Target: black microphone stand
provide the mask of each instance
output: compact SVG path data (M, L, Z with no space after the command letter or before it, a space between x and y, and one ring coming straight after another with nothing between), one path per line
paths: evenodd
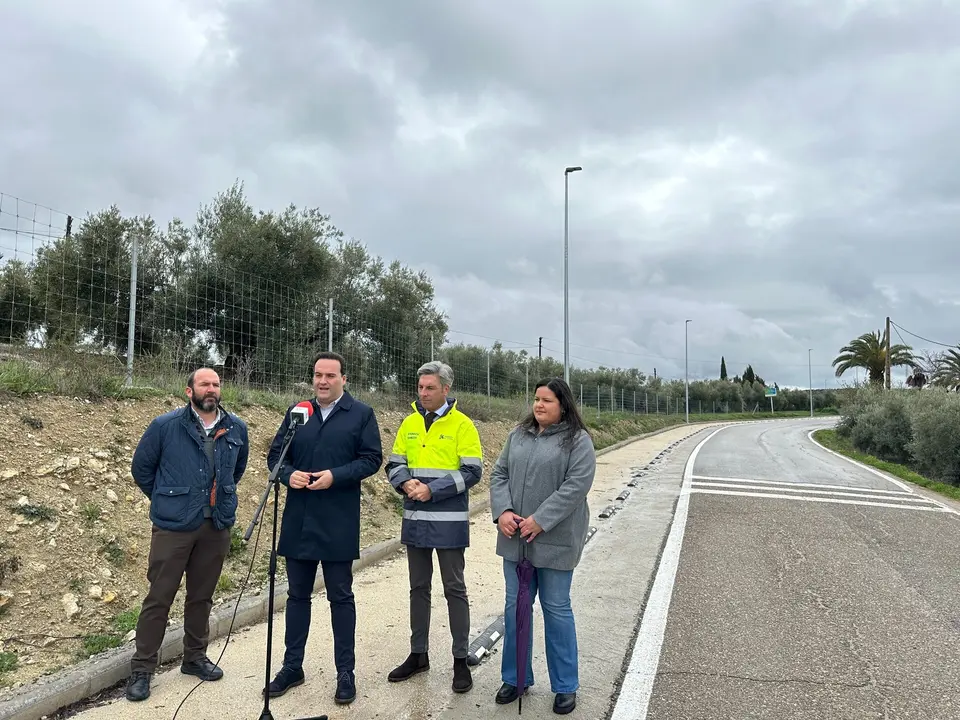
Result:
M297 416L292 414L290 423L283 441L283 448L276 465L268 477L268 483L256 512L243 538L246 543L250 538L264 507L272 486L274 498L271 549L269 567L269 588L267 630L265 665L264 705L259 720L274 720L269 707L269 686L271 679L271 662L273 631L275 582L277 565L277 537L279 494L279 486L278 475L298 427L301 423L297 422ZM300 720L328 720L327 714L297 719Z

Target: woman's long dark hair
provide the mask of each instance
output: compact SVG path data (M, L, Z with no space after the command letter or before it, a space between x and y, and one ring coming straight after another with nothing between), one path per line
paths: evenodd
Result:
M561 410L560 424L566 424L566 428L560 446L568 446L572 444L581 430L586 431L589 435L589 430L583 420L569 384L560 378L541 379L536 385L535 391L542 387L547 387L555 394L559 402ZM537 432L539 425L531 409L531 413L520 423L520 427L527 429L533 432Z

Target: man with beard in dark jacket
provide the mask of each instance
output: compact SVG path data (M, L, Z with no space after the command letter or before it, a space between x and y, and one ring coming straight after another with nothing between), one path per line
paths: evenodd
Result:
M322 568L326 592L331 611L337 681L334 699L339 704L350 704L355 698L355 638L356 612L352 584L352 563L360 557L360 481L377 473L382 464L383 456L379 427L372 408L354 398L344 390L346 377L343 358L334 352L320 352L313 361L313 414L296 432L277 479L288 488L276 553L286 558L288 586L284 664L267 689L273 698L304 682L303 664L311 617L311 600L319 564ZM290 419L289 408L269 451L268 464L271 472L279 460Z
M189 376L186 389L187 405L155 418L148 426L134 453L131 472L137 485L151 501L150 518L153 524L147 574L151 586L144 600L136 631L136 646L125 696L133 702L149 698L151 677L156 668L172 602L186 572L186 589L182 672L211 682L221 678L224 672L206 656L212 598L231 544L230 529L235 523L238 504L237 486L246 468L249 450L248 431L244 421L220 407L221 380L214 370L202 367Z

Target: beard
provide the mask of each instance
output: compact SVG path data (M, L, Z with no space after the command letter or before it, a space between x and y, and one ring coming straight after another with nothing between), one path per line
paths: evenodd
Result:
M191 402L197 410L205 412L210 412L216 409L219 399L214 395L209 395L202 398L195 396L191 398Z

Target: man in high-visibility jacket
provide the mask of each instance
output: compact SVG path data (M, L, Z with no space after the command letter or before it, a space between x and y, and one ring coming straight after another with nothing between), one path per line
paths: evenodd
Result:
M448 395L453 382L453 370L442 362L428 362L418 370L418 401L413 403L414 412L407 416L396 433L396 440L385 470L393 487L404 496L401 542L406 546L410 583L411 654L387 676L391 682L402 681L429 668L428 654L434 549L437 553L448 611L453 653L453 691L462 693L472 689L472 677L466 661L469 646L470 612L464 578L465 550L469 545L469 490L480 481L482 474L482 448L478 432L473 422L456 408L456 400Z

